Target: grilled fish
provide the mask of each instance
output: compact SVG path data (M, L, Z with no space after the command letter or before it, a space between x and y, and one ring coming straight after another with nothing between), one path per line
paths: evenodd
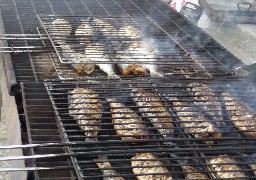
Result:
M254 164L249 164L249 165L253 171L253 172L256 177L256 163Z
M173 108L176 112L178 116L181 121L181 123L184 128L186 132L192 135L197 138L202 138L217 137L221 137L221 135L220 131L216 128L214 126L207 118L193 107L191 107L188 103L184 101L180 101L178 98L174 97L168 97L168 100L172 102L173 106Z
M247 137L250 137L255 138L256 136L256 118L254 110L247 104L244 102L235 97L233 97L228 93L222 93L223 98L225 106L226 106L226 110L230 120L231 120L238 130L243 132Z
M240 167L238 165L234 164L238 162L232 158L231 158L227 155L220 155L220 156L213 158L209 161L214 171L218 171L215 173L221 178L241 178L248 179Z
M132 157L131 160L131 166L133 167L132 170L138 180L171 180L173 179L168 170L161 161L159 161L157 156L155 154L151 153L136 153L136 156ZM159 173L158 175L152 173ZM139 167L134 167L137 166ZM162 173L164 174L159 174Z
M124 180L124 178L123 177L119 177L115 175L119 175L118 174L114 169L111 169L112 167L109 161L108 160L107 156L103 155L101 156L100 156L94 161L102 161L100 162L96 162L96 163L101 170L103 174L103 176L109 176L107 177L103 177L103 180ZM116 177L112 177L110 176L114 176Z
M185 179L189 179L187 180L194 179L196 180L201 179L210 179L205 174L198 172L198 170L191 166L181 166L183 171L186 175L185 174Z
M250 167L254 175L256 176L256 154L253 154L249 156L250 155L245 155L244 153L244 158L243 159Z
M54 40L56 42L59 44L65 44L67 36L69 36L72 30L72 28L70 24L67 20L60 18L58 18L51 22L51 24L49 26L49 34Z
M153 77L163 77L163 75L157 71L157 69L156 65L150 64L143 64L143 61L155 61L156 48L155 48L153 44L149 41L142 40L142 35L138 29L132 26L124 26L119 30L119 34L122 35L127 38L131 39L131 41L125 41L124 43L128 44L128 48L124 51L117 51L117 57L125 62L134 61L137 63L131 63L125 64L118 63L117 65L123 75L130 75L141 76L148 75L148 74ZM135 40L138 39L140 40Z
M94 70L95 69L95 65L88 62L89 60L82 54L75 52L70 45L66 44L61 44L60 46L62 50L62 54L65 59L68 59L73 61L75 63L70 65L74 68L74 70L80 75L87 75L91 74ZM87 62L89 63L86 63Z
M86 140L95 140L97 139L97 135L100 129L101 118L102 114L102 106L100 98L99 100L99 95L94 91L88 88L76 88L71 91L69 91L69 114L76 120L79 125L80 128L85 131Z
M110 63L111 61L110 57L106 54L104 47L100 44L98 43L93 43L95 44L88 45L85 49L85 53L86 57L88 57L92 62L96 62L95 65L97 65L101 70L107 74L109 78L118 78L118 76L114 71L114 64L112 64ZM96 61L101 61L108 62L111 64L106 63L102 64Z
M89 23L84 20L82 20L82 22L76 30L75 33L75 35L80 44L87 45L87 44L91 44L92 42L90 38L90 36L96 35L95 34L94 28L89 24Z
M132 140L141 139L139 140L145 139L149 139L148 134L149 136L149 133L146 129L146 127L142 119L138 117L138 116L132 109L127 107L123 104L116 101L116 99L110 99L110 98L106 100L110 103L110 105L112 116L112 122L114 125L115 130L116 128L116 133L121 136L122 140Z
M123 27L119 29L119 34L124 37L126 38L137 39L142 38L142 35L140 31L135 27L131 25L124 25Z
M127 75L142 76L149 75L153 77L163 77L163 75L157 71L157 69L156 65L150 64L143 64L143 61L155 61L155 53L152 47L154 47L148 43L140 41L131 44L125 52L123 53L119 51L116 53L120 53L119 59L120 59L125 62L134 61L133 63L125 64L118 63L117 65L123 75Z
M221 103L219 101L218 97L216 97L216 94L214 94L208 85L200 83L196 83L190 83L188 86L187 90L189 94L192 98L194 100L194 104L198 105L198 106L202 107L206 114L210 115L216 122L221 121L223 120L222 115ZM222 123L217 123L220 124Z
M174 131L174 127L172 123L172 120L171 115L168 111L161 99L155 94L151 92L140 89L134 89L132 93L131 92L131 96L136 104L138 106L141 113L148 118L148 119L158 131L164 138L167 138L173 135Z
M105 37L110 38L118 38L118 33L117 29L113 27L114 26L105 20L97 18L95 18L94 21L95 22L95 26Z
M95 34L96 33L94 29L89 23L90 22L83 22L77 29L75 34L78 35L85 35L81 37L79 37L79 43L85 45L85 55L90 61L95 62L94 64L96 65L104 72L109 76L107 77L113 78L118 77L115 73L113 64L104 63L102 64L96 62L99 61L111 62L111 60L109 56L107 55L103 44L91 40L85 39L89 37L85 37L87 36L91 36Z

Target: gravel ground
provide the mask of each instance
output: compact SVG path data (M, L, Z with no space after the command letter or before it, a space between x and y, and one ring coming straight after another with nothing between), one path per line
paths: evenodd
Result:
M7 142L6 138L5 133L6 135L6 123L5 119L3 115L3 110L1 107L1 111L0 115L1 113L0 122L0 146L7 145L6 140ZM9 177L11 177L9 173L0 173L0 180L8 180L12 179ZM10 165L8 161L0 161L0 168L6 168L10 167ZM10 152L7 150L0 150L0 157L10 156Z

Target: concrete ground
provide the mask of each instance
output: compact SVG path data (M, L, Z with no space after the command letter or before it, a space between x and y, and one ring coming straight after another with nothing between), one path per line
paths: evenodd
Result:
M1 109L1 111L0 115L1 113L0 122L0 146L7 145L6 126L6 120L4 116L3 109L2 107ZM1 173L0 171L0 180L7 180L11 179L10 174L8 173ZM6 168L10 167L10 163L7 161L0 161L0 169L2 168ZM10 156L10 154L9 150L0 150L0 157L3 157Z

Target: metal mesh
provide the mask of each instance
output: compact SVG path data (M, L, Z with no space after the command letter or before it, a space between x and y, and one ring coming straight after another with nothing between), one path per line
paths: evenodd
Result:
M177 179L183 179L196 172L201 173L199 177L216 178L253 178L253 168L248 164L255 164L255 160L249 162L247 157L253 156L255 145L255 121L253 117L255 100L252 87L243 81L239 81L231 78L223 80L198 80L194 81L183 79L167 78L160 81L150 81L141 78L138 82L133 80L89 81L85 82L49 82L45 84L51 99L60 124L63 129L67 142L85 142L85 145L70 146L70 152L79 153L74 158L81 178L96 178L104 176L119 176L130 179L140 176L144 173L149 177L154 174L154 170L147 171L150 164L154 167L167 167L162 169L165 178L171 176ZM242 109L235 106L231 115L229 110L235 104L226 104L230 102L243 103ZM111 166L102 167L97 166L97 162L106 162L110 162ZM104 174L108 168L116 170L116 174ZM227 169L236 173L232 176L224 173ZM132 167L137 163L138 167L142 168L142 173ZM148 161L145 166L135 159ZM142 126L132 126L134 121ZM236 117L241 124L234 121L233 117ZM95 111L96 107L100 107L101 111ZM131 133L140 130L140 134ZM161 169L156 172L161 174ZM188 169L193 169L186 174ZM74 93L74 89L80 90ZM95 107L95 103L100 105ZM135 113L135 117L130 114Z
M47 0L41 1L33 0L29 1L25 0L19 1L16 0L10 1L1 0L0 2L6 33L11 34L38 34L38 30L39 22L36 16L39 14L51 14L61 16L100 16L105 18L109 16L116 17L129 17L137 19L148 17L151 23L145 29L150 32L150 27L156 27L160 28L159 32L165 36L169 36L168 42L170 43L173 50L173 40L181 45L182 49L178 47L177 53L184 55L193 55L193 61L199 61L201 65L206 67L204 68L214 76L222 76L224 72L233 71L235 67L240 65L240 62L227 51L224 49L210 37L197 27L186 20L180 15L170 9L158 0L132 1L126 1L112 0L106 1L100 0L96 1L88 0L80 0L72 1L68 0L64 1L53 1ZM31 71L33 72L25 76L20 73L16 73L18 82L27 81L42 81L45 77L53 79L57 76L47 76L45 72L37 72L34 64L34 60L29 53L25 53L28 58L19 59L14 57L12 62L16 65L13 71L18 72ZM71 78L79 76L68 66L59 64L57 58L54 62L58 74L63 78ZM35 46L37 43L40 48L43 44L33 40L8 40L9 47L26 46ZM56 57L56 54L52 54L52 57L46 58L47 64L52 64L52 58ZM95 76L103 76L106 75L96 68ZM224 68L219 61L225 62L224 63L229 69ZM179 60L185 57L177 57L174 55L173 59ZM187 56L185 60L191 60ZM168 52L171 52L170 47Z

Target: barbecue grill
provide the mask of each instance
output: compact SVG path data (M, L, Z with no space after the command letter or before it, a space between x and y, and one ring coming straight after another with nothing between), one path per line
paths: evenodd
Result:
M127 1L115 0L71 0L59 1L55 0L35 1L19 0L7 1L1 0L1 10L6 34L1 34L1 39L7 41L8 45L0 50L11 55L11 67L7 70L13 72L12 82L8 82L9 93L15 96L21 124L23 145L0 147L0 149L22 149L24 156L8 157L1 157L0 161L25 160L26 168L3 168L0 172L26 171L29 179L139 179L143 177L165 179L197 179L232 179L232 177L225 177L225 173L236 179L254 179L256 173L255 140L255 87L249 79L235 77L235 68L244 64L222 47L207 34L160 1L156 0L131 0ZM156 51L154 60L141 56L137 57L144 64L154 64L163 77L122 75L117 67L115 71L119 78L110 78L98 68L89 75L80 75L73 70L72 65L82 63L74 57L79 57L87 64L109 64L116 65L125 63L132 64L138 63L135 58L128 62L116 58L120 49L125 52L125 45L146 40L154 43ZM93 62L84 50L86 45L79 43L79 39L89 42L104 44L104 49L93 53L97 58ZM118 30L128 24L136 28L142 33L142 38L131 39L118 34ZM99 32L92 35L76 34L76 30L82 22L88 23ZM108 23L106 29L116 29L104 32L100 29L104 24L94 24L96 17ZM99 60L102 54L107 54L111 60L107 62ZM145 136L130 133L135 131L145 132ZM70 47L68 53L64 53L63 44ZM58 19L64 19L65 23L53 24ZM136 127L129 122L135 119L135 123ZM72 26L69 30L66 21ZM92 46L92 52L98 47ZM92 112L95 106L98 111ZM82 90L74 94L74 90Z

